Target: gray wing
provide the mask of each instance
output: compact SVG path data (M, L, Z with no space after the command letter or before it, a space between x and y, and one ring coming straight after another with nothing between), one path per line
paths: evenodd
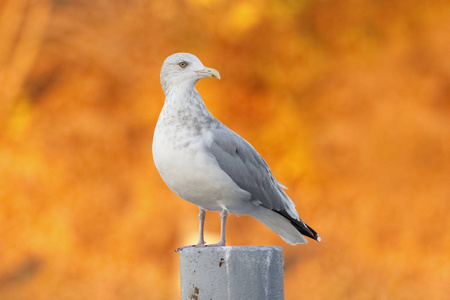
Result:
M251 144L222 124L219 128L212 130L213 137L209 149L223 171L242 189L248 192L252 195L252 202L270 209L287 213L295 219L300 219L295 209L295 205L282 189L283 185L276 180L270 170L268 165Z

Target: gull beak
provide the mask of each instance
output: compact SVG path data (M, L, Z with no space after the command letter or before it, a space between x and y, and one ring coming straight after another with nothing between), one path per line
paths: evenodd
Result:
M202 78L207 77L215 78L220 80L220 75L218 71L212 68L205 68L197 72L197 74L201 76Z

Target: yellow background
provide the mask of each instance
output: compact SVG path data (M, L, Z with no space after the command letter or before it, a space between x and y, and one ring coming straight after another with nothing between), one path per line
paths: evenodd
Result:
M176 0L162 1L138 0L5 0L0 2L0 299L179 299L177 247L196 242L198 226L197 208L174 195L164 184L154 166L151 151L152 135L164 98L159 82L160 67L167 56L176 52L190 52L221 73L222 81L203 79L197 86L211 112L226 125L252 143L269 164L278 180L287 186L302 218L322 235L323 242L291 247L254 218L229 216L227 238L229 245L281 245L284 249L286 299L445 299L450 293L450 2L446 0L272 1ZM217 212L206 214L207 242L218 242L220 225Z

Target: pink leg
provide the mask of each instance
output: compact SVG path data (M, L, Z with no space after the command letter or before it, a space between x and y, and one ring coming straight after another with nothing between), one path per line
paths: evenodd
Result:
M219 243L215 244L205 245L208 247L221 246L225 246L226 243L225 236L226 223L228 211L225 209L220 213L221 221L221 234Z
M196 247L204 247L205 245L204 236L204 232L205 214L205 210L201 208L199 208L199 216L198 214L199 220L199 239L196 245L193 245L183 246L176 249L175 252L177 252L185 248Z
M199 218L199 239L196 245L198 247L203 246L205 245L204 236L204 230L205 214L205 210L200 208L200 211L198 216Z

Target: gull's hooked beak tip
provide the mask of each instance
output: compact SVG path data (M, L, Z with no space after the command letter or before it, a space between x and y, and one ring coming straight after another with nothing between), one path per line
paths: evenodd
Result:
M204 68L203 70L197 71L197 75L198 74L203 77L207 77L219 79L219 80L221 79L220 75L218 71L212 68Z

